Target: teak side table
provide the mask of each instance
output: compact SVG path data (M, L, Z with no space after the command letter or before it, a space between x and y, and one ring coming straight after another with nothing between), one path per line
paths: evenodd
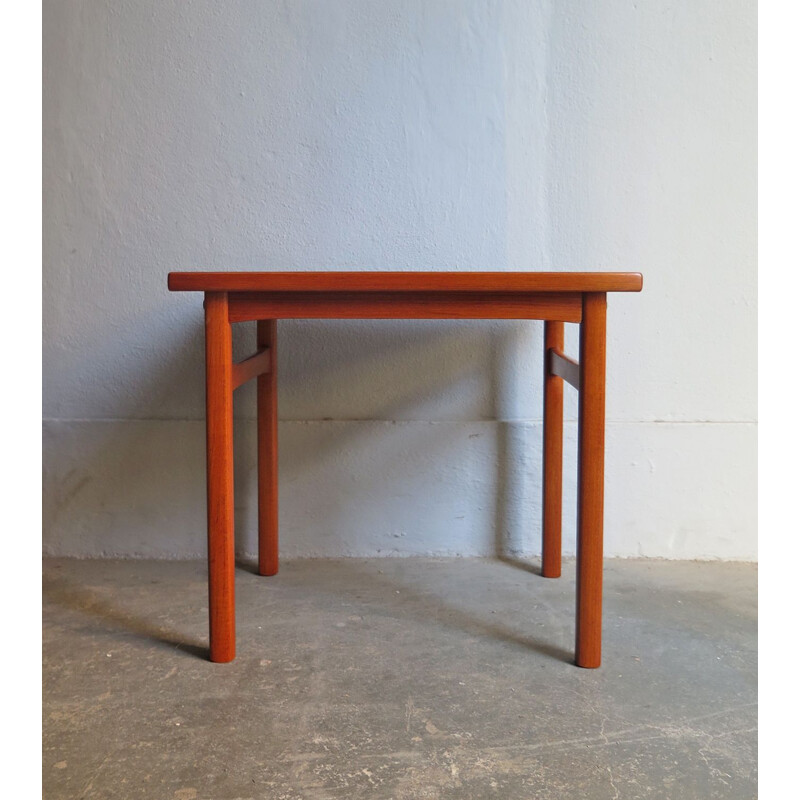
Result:
M167 280L170 291L204 291L206 357L207 470L210 660L227 663L235 658L233 441L233 390L257 377L259 574L274 575L278 571L277 320L282 318L533 319L544 320L544 409L542 575L554 578L561 574L561 519L563 415L563 381L579 390L578 516L577 563L576 662L580 667L597 668L601 661L606 329L606 293L640 291L643 285L640 273L532 272L172 272ZM257 353L241 362L233 363L231 324L246 321L257 322ZM564 354L564 322L580 323L579 363Z

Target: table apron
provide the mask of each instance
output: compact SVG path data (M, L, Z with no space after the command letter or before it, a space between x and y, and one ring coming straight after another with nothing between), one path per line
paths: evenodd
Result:
M518 292L400 291L364 291L344 292L282 291L278 292L230 292L228 296L229 322L290 318L391 319L524 319L551 320L578 323L582 318L582 292Z

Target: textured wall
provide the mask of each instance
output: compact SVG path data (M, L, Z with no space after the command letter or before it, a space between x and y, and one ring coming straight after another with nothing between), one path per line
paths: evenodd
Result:
M204 552L202 309L199 296L166 293L169 269L639 269L646 275L643 294L609 296L607 554L755 559L756 337L755 212L755 2L687 3L428 1L157 2L46 0L44 7L45 550L52 553L181 556ZM541 323L280 322L282 552L293 555L538 552L540 507ZM250 386L237 392L237 534L240 551L254 552L254 395ZM574 552L575 430L567 425L565 548ZM234 346L239 356L252 349L255 332L239 325ZM569 388L568 417L575 420L576 404Z

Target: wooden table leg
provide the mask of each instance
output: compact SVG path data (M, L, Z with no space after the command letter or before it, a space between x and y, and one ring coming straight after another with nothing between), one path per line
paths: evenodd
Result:
M580 383L579 402L578 505L576 659L578 666L589 668L599 668L601 661L603 539L605 400L606 322L606 293L584 293L583 316L580 328Z
M259 574L266 576L278 573L278 459L277 368L277 319L266 319L257 321L257 348L270 348L270 370L260 375L257 380L258 469L258 519L259 541Z
M562 465L563 443L563 379L551 372L549 352L553 348L563 352L564 344L564 322L545 321L544 330L544 402L543 425L543 479L542 554L542 576L557 579L561 574L562 546Z
M229 662L235 658L235 571L234 546L232 338L228 315L228 293L207 292L205 296L207 471L207 501L209 594L210 660L216 662Z

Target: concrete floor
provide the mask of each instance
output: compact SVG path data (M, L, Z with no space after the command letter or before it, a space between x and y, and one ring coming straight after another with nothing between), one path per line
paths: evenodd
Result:
M200 800L327 798L586 798L751 798L756 796L756 568L740 564L609 560L606 568L604 664L598 671L573 667L574 564L566 564L562 580L545 580L525 565L467 558L287 561L276 578L260 578L246 565L237 572L238 659L228 666L205 661L207 600L204 563L48 560L44 569L44 797Z

